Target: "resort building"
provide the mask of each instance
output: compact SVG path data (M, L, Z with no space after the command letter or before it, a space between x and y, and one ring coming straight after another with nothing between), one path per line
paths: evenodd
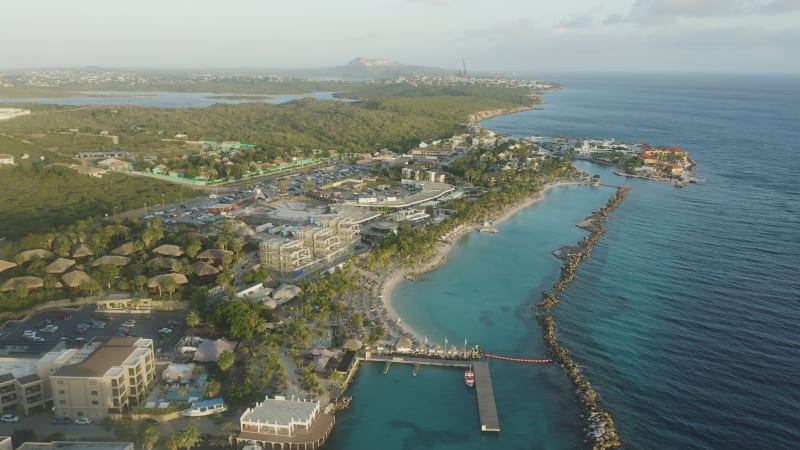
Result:
M24 415L45 411L51 406L52 398L49 377L62 367L78 363L85 359L88 354L87 350L69 349L48 352L38 359L30 358L0 358L0 412L5 413L14 413Z
M302 227L294 232L295 237L303 242L306 247L311 250L312 255L316 258L328 258L334 254L340 247L340 240L338 236L333 233L333 230L327 228L311 227Z
M112 338L96 338L87 345L89 353L87 357L77 364L64 366L54 372L50 377L50 385L53 401L53 410L56 416L101 418L110 413L121 413L142 403L147 393L153 386L155 375L155 364L152 340L143 338Z
M11 372L0 376L0 410L4 413L12 413L14 412L27 415L33 412L42 412L45 408L45 396L43 380L35 374L30 374L16 378Z
M294 449L313 450L322 447L333 427L335 420L333 415L322 412L318 401L288 399L282 396L277 396L272 399L268 398L245 411L240 418L240 433L237 437L237 442L243 442L252 441L259 444L265 449L272 450L276 449L287 450Z
M314 218L315 223L322 227L330 229L337 235L342 243L347 242L357 238L361 227L360 223L356 219L348 217L332 216L319 216Z
M277 238L260 242L259 249L260 262L262 266L272 269L276 269L282 273L289 273L294 272L306 266L312 262L312 254L310 249L304 246L303 242L298 240L289 240Z

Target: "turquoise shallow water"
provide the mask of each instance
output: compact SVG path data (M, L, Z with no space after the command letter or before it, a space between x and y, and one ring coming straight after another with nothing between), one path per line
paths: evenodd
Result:
M608 229L554 311L560 340L569 348L614 417L626 448L796 448L800 438L800 277L796 276L800 262L800 161L795 143L800 142L800 79L775 77L572 75L550 76L570 88L548 96L544 109L495 118L483 125L504 133L616 138L622 141L684 146L700 163L699 175L706 183L679 190L665 184L627 179L633 190L614 214ZM500 226L500 235L468 235L427 282L400 284L395 293L397 309L406 321L435 341L463 342L464 337L492 352L534 358L543 354L539 328L527 306L557 279L560 262L549 253L584 236L574 224L612 196L612 190L570 187L551 190L543 200ZM523 366L491 361L502 431L497 436L479 433L474 393L464 389L460 370L423 368L418 377L411 377L411 369L395 368L386 376L379 367L364 366L352 388L352 408L340 415L328 448L341 449L538 448L569 449L582 447L581 421L570 385L554 366ZM615 185L623 182L603 167L580 165Z
M467 338L470 345L477 344L489 352L526 358L541 358L545 353L538 324L527 306L537 301L542 290L550 286L559 275L560 261L551 255L552 250L577 241L587 233L573 225L614 195L612 189L569 186L551 189L542 201L524 210L498 226L500 234L471 233L462 238L452 252L448 263L428 275L430 281L401 283L393 294L395 307L403 319L434 342L444 345L444 337L460 347ZM554 365L524 365L492 360L492 377L502 431L498 434L481 433L474 390L465 388L461 370L423 368L417 378L411 376L411 367L393 366L388 375L384 375L380 364L364 364L352 389L352 407L341 415L330 448L371 448L377 438L385 449L426 448L530 448L529 443L536 442L538 448L573 448L581 445L579 411L573 399L568 381ZM401 429L393 430L396 425L426 437L415 445Z

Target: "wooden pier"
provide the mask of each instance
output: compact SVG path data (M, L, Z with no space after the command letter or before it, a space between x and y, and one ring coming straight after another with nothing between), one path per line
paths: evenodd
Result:
M410 357L403 356L373 356L369 359L359 358L365 362L383 362L385 365L383 373L386 374L393 363L408 364L413 365L413 375L416 376L421 366L426 365L431 366L467 368L472 367L475 373L475 383L481 431L488 432L499 432L500 428L489 365L488 361L456 359Z
M479 413L481 425L481 431L500 432L499 420L497 412L490 371L488 362L481 361L473 364L473 369L475 373L475 384L477 393Z

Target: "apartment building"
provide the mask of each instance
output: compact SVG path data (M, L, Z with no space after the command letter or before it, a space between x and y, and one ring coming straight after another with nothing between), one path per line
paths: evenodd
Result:
M304 246L304 242L297 240L288 240L276 238L260 242L259 246L260 252L260 261L263 267L275 269L283 273L290 273L302 268L312 262L312 257L311 250Z
M142 404L155 379L155 360L152 340L143 338L111 338L97 338L90 343L93 347L91 353L79 363L58 368L50 377L50 385L53 402L53 410L56 416L101 418L110 413L120 413Z

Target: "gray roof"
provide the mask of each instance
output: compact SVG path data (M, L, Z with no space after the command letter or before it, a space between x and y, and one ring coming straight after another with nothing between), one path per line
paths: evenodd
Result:
M241 422L268 422L273 423L277 422L280 425L287 425L293 420L307 420L311 416L318 404L317 402L305 401L300 401L288 399L271 399L267 398L265 401L250 409L241 416Z

